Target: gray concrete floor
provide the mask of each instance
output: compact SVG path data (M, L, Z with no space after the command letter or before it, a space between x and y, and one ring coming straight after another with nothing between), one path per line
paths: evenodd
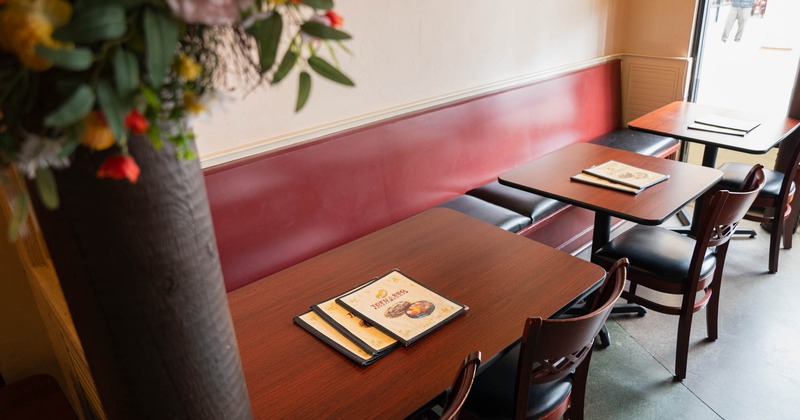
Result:
M646 316L612 315L607 324L612 337L612 346L595 351L591 363L586 405L586 419L719 419L800 418L796 405L800 389L800 284L800 243L791 250L781 250L779 271L775 274L767 274L768 233L754 223L746 221L742 223L759 231L757 238L738 237L732 240L724 270L721 298L719 339L713 342L706 340L705 310L695 313L691 337L687 378L681 382L673 382L675 349L678 317L649 311ZM589 255L585 252L578 256L585 258Z

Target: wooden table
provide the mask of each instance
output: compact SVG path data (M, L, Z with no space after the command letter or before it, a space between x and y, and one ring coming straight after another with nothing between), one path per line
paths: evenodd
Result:
M611 216L646 225L659 225L676 213L688 203L715 185L722 176L722 172L718 170L671 160L653 157L618 149L587 143L576 143L526 163L499 176L500 183L508 185L595 211L595 222L592 247L594 252L609 241ZM571 181L570 177L591 166L603 163L612 160L671 176L668 180L647 188L637 195L597 186Z
M752 154L765 154L796 131L800 125L800 120L783 116L771 117L722 108L706 106L684 101L676 101L629 122L628 127L632 129L677 138L686 142L691 142L704 145L702 165L711 168L716 167L716 161L719 148L727 149ZM697 119L709 114L760 122L758 126L744 136L739 136L691 129L687 127ZM753 229L744 229L738 228L737 233L755 237L756 233ZM692 220L699 220L701 206L695 205ZM682 232L687 232L693 229L677 229Z
M769 117L738 111L701 105L692 102L676 101L629 122L628 127L635 130L673 137L686 141L705 145L702 166L715 167L718 149L723 148L751 154L764 154L777 145L799 127L800 120L781 116L775 117ZM687 127L696 119L711 114L760 122L760 125L744 136L738 136L691 129Z
M472 351L481 350L485 361L496 357L520 338L525 319L530 316L549 317L596 286L604 277L605 271L598 266L448 209L434 208L234 291L228 296L255 418L399 418L409 415L449 387L463 358ZM470 307L467 312L409 347L396 349L366 368L361 368L292 322L292 317L307 311L310 305L333 297L395 268L399 269L435 290Z

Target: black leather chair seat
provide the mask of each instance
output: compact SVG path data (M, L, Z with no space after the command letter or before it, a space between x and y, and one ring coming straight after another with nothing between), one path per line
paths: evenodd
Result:
M441 204L438 206L449 208L512 232L516 232L533 223L531 218L507 209L469 195L462 195Z
M734 191L738 190L749 171L752 169L752 165L734 162L729 162L722 165L719 169L723 172L723 176L717 187ZM776 198L779 196L784 177L782 173L766 169L763 169L765 177L765 184L759 195L769 197ZM794 192L796 186L793 181L790 187L790 195Z
M679 141L673 138L654 134L631 130L627 128L621 128L601 136L589 141L589 143L597 144L619 149L626 150L646 155L654 156L658 155L679 144Z
M695 241L680 234L663 228L650 226L637 225L620 235L604 246L598 251L595 257L611 263L624 256L632 262L628 269L629 277L634 277L637 272L649 277L654 277L668 281L679 283L684 281L687 277L695 245ZM707 249L701 269L701 278L711 273L715 266L715 255Z
M530 216L533 222L540 220L566 205L565 203L512 187L501 184L496 180L480 187L468 191L467 194L502 207L509 209L517 213Z
M513 419L513 411L516 369L521 345L517 344L506 354L477 376L469 397L462 411L464 417L469 418L492 419ZM553 409L563 402L572 389L571 377L567 376L563 379L543 384L532 385L529 392L529 407L528 418L537 418Z

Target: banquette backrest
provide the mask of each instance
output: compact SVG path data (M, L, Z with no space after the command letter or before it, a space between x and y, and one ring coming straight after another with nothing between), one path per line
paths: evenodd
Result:
M604 63L549 79L416 112L205 169L205 177L226 288L230 291L455 197L496 178L498 174L519 164L575 142L587 141L617 128L621 120L619 60Z

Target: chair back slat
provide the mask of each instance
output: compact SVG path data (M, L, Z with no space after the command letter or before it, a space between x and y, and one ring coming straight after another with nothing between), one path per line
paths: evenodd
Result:
M460 368L449 393L440 419L443 420L452 420L457 419L464 404L473 385L477 370L481 362L481 351L475 351L467 356L464 360Z
M614 303L621 294L625 283L628 260L622 259L613 265L600 288L590 313L576 318L548 319L533 317L527 320L523 334L517 370L515 405L516 418L524 418L528 405L528 391L531 384L555 381L569 375L590 356L595 338L605 322L612 309Z
M703 211L701 217L701 222L697 231L697 248L705 249L711 246L719 246L728 242L742 219L755 200L765 183L765 177L762 165L756 164L748 173L738 191L718 190L703 205ZM702 259L704 252L695 252L696 259Z

